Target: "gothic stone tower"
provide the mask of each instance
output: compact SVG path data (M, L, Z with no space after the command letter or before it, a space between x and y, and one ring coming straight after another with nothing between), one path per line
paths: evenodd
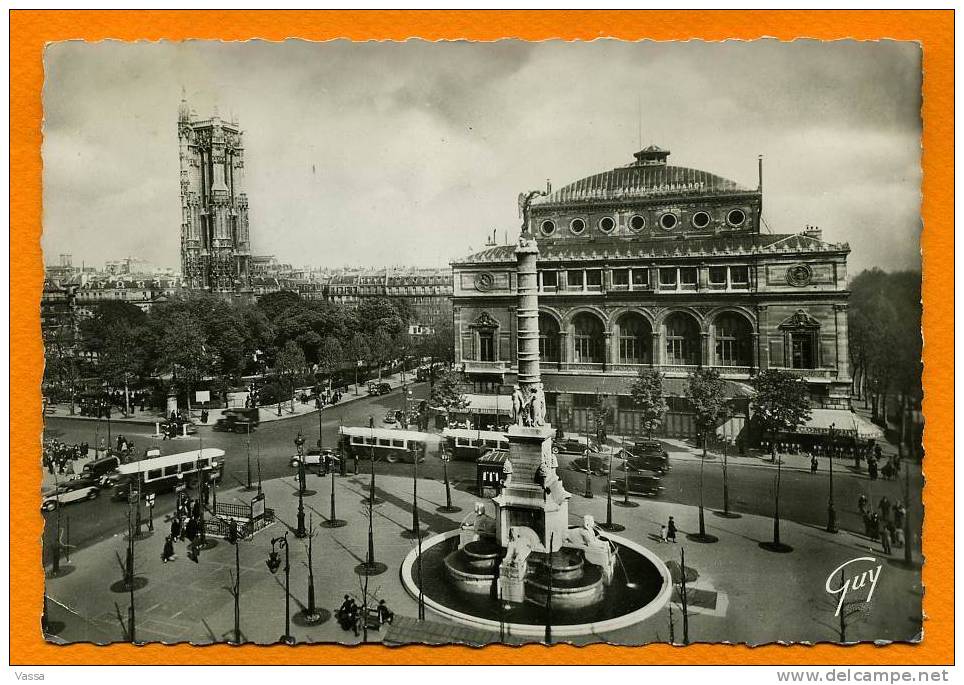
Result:
M211 118L201 121L191 111L182 93L178 119L178 135L180 164L181 228L181 262L183 278L189 288L223 292L234 292L248 287L250 252L247 199L244 188L243 133L236 122L222 122L216 110Z

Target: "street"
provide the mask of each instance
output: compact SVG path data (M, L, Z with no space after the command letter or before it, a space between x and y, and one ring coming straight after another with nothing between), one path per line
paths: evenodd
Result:
M205 447L216 447L225 450L224 488L234 488L247 482L247 436L213 431L210 427L201 428L198 436L167 441L153 439L148 425L114 423L113 431L134 440L139 452L148 447L158 447L164 455ZM302 430L310 446L318 439L318 414L313 414L264 423L250 436L252 480L257 482L257 456L259 452L262 480L296 476L289 463L294 450L293 439ZM782 469L780 513L783 519L820 528L826 527L829 477L824 462L817 474L791 469ZM848 461L834 466L834 500L839 528L862 534L864 526L856 505L860 493L866 494L872 507L885 495L893 502L904 499L904 481L870 481L865 472L854 473ZM63 507L62 526L69 518L69 542L76 550L125 531L127 523L127 508L123 503L110 500L107 490L96 500ZM776 469L761 462L758 467L729 463L728 470L731 512L772 517ZM381 397L365 397L322 411L323 445L332 447L336 444L339 425L366 426L371 415L379 426L387 410L402 408L403 400L399 389ZM670 451L672 469L662 480L661 502L696 506L699 502L699 461L692 456ZM57 418L47 420L46 435L71 443L86 439L92 443L96 422ZM720 458L709 458L704 466L704 506L708 512L722 510L722 478ZM559 474L574 499L581 499L585 489L586 475L569 468L574 455L559 455ZM454 489L469 490L475 488L475 464L454 460L447 469ZM920 530L922 480L919 467L912 464L911 501L907 508L914 528ZM441 462L432 456L419 466L419 478L441 481L444 475ZM153 518L160 520L173 509L173 494L158 494ZM377 474L405 475L411 467L377 461ZM605 477L592 477L592 491L597 498L605 498ZM428 384L408 385L415 400L429 397ZM55 532L56 513L45 512L47 542ZM636 510L614 507L614 518L631 517ZM309 476L309 489L320 490L322 485ZM614 467L614 480L623 476L616 461ZM614 501L622 497L614 492Z

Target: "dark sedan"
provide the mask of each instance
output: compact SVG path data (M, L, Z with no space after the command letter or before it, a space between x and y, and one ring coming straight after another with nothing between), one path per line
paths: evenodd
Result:
M626 492L626 481L628 480L628 490L630 495L634 495L646 497L657 497L663 489L660 478L656 476L641 475L635 474L625 478L613 479L612 484L616 491L622 494Z
M552 450L553 454L574 454L583 455L587 450L594 451L594 447L591 442L588 448L586 442L570 438L554 439L552 442Z

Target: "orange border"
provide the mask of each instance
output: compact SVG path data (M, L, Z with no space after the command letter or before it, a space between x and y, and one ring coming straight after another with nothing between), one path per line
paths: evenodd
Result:
M275 11L10 11L11 178L11 406L18 410L10 432L11 456L10 530L16 532L16 555L11 554L11 618L10 659L12 665L103 664L335 664L584 664L588 663L649 664L948 664L953 662L953 299L953 11L655 11L651 12L583 11L358 11L336 12ZM924 585L925 637L921 645L835 647L831 645L755 648L701 645L680 649L664 645L634 648L599 645L581 648L567 646L510 648L414 647L391 649L375 645L350 649L333 645L309 648L214 646L200 649L184 646L51 646L42 641L38 624L43 581L38 541L43 525L37 508L24 501L23 493L40 492L39 437L42 428L39 388L43 363L38 306L43 276L41 252L41 125L42 53L45 42L69 39L170 39L201 38L238 40L256 37L277 40L290 36L319 40L335 38L400 40L408 38L493 40L507 36L533 40L556 38L588 40L607 35L622 39L709 39L775 37L788 40L796 37L918 40L924 47L923 157L925 398L927 466Z

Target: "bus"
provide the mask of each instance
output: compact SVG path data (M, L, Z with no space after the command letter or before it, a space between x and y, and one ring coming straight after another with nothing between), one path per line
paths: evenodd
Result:
M122 464L109 475L109 481L113 488L113 500L126 498L131 486L138 488L143 492L164 492L172 490L179 484L198 473L213 474L213 480L220 480L223 474L224 462L224 451L216 448L205 448L197 450L164 456L157 456Z
M446 447L453 460L468 461L475 461L488 450L501 450L508 451L509 447L508 439L505 433L498 431L484 431L480 430L445 428L442 433Z
M395 429L341 426L339 430L340 436L339 440L342 453L348 459L356 457L360 460L383 459L390 463L403 462L412 463L412 452L419 454L419 462L424 461L429 434L421 432Z

